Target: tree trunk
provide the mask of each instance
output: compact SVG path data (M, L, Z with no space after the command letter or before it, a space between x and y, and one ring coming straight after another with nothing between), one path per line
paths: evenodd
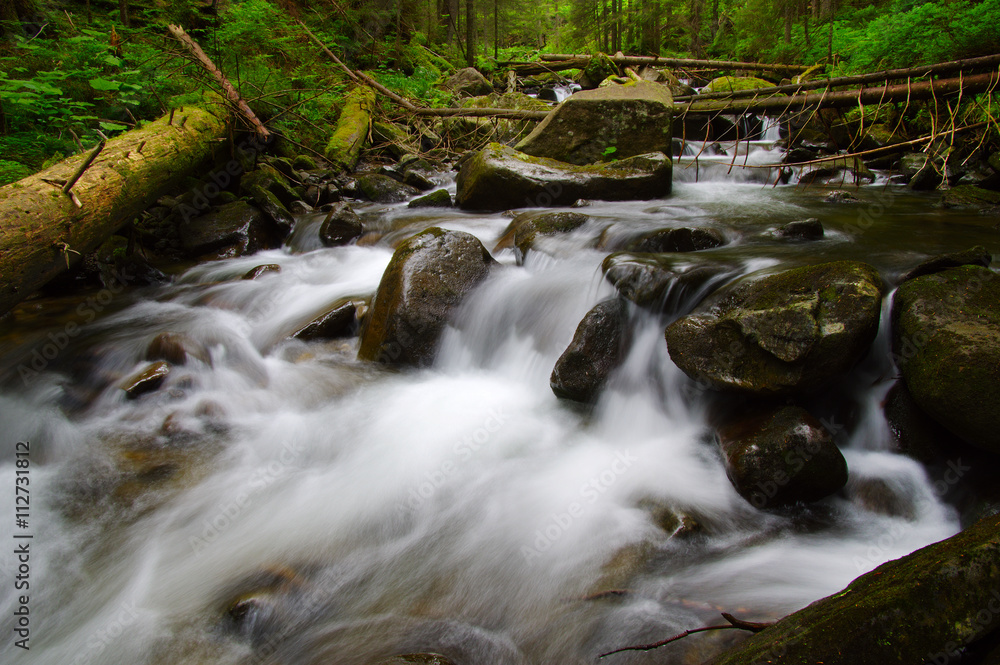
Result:
M466 47L467 63L469 67L475 67L475 17L474 0L465 0L466 4Z
M792 0L786 0L784 14L784 41L786 45L790 45L792 40L792 6L791 4Z
M194 106L172 112L172 123L167 116L109 141L97 159L70 190L82 206L77 206L72 197L61 191L62 183L69 180L84 160L84 155L75 156L37 174L0 188L0 314L4 313L104 242L112 234L165 194L181 187L187 175L199 174L217 146L216 141L228 136L224 116Z
M129 15L128 6L127 0L119 0L119 4L120 20L124 27L129 27L130 23Z
M803 16L803 20L804 36L807 47L812 45L811 44L809 29L809 20L810 16L808 0L803 0L804 2L803 10L802 14Z

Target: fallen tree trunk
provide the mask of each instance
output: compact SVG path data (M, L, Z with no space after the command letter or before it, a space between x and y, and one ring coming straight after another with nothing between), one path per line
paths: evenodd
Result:
M670 58L647 56L627 56L618 55L607 57L617 65L636 66L661 66L751 70L754 71L803 72L810 67L805 65L789 65L773 63L756 63L732 61ZM584 67L592 56L584 54L542 54L538 57L545 62L567 62L571 61L582 62Z
M677 111L682 114L699 115L754 113L767 113L777 115L791 111L801 111L815 107L832 108L910 100L916 100L950 96L960 93L973 94L989 90L1000 84L1000 71L985 74L904 84L887 85L876 87L788 96L772 96L761 98L726 100L695 100L679 105Z
M921 78L922 76L959 72L975 72L993 68L1000 64L1000 54L954 61L911 68L879 71L874 73L815 80L795 84L734 91L723 91L697 95L677 96L673 99L677 102L688 101L699 101L715 99L734 99L781 93L795 93L803 91L846 86L856 86L871 83L887 83L892 80Z
M223 112L214 113L197 107L187 107L107 142L102 152L66 194L61 189L71 179L87 156L79 155L63 161L46 170L0 188L0 314L4 313L94 249L158 198L177 187L212 155L215 142L228 136Z

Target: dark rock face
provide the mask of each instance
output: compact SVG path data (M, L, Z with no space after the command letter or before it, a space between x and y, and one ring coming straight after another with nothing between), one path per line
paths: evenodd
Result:
M144 394L157 390L164 382L170 372L170 364L161 360L149 364L134 374L126 378L119 386L126 394L129 399L135 399Z
M819 500L834 493L846 484L848 477L847 464L828 431L806 411L799 407L784 407L743 419L720 429L717 436L726 461L727 475L740 495L757 508L767 508Z
M400 182L388 176L377 174L370 174L359 177L357 183L358 189L371 201L379 203L398 203L418 195L420 190Z
M254 280L266 274L276 274L281 272L281 267L277 264L263 264L253 268L245 274L243 275L242 279L247 280Z
M325 246L335 246L344 245L361 236L364 232L363 224L360 218L349 204L344 201L333 205L323 222L319 230L320 239Z
M432 362L438 341L451 314L467 293L484 280L496 263L478 239L468 233L444 230L434 227L409 238L395 252L383 276L366 320L358 355L361 359L393 364L425 366Z
M326 339L333 339L353 335L356 329L356 317L359 304L363 306L364 302L354 299L342 299L335 303L324 313L293 334L292 337L303 340Z
M995 272L978 266L963 266L909 280L900 286L895 295L892 314L893 346L894 357L909 391L920 408L951 432L977 446L994 453L1000 453L1000 430L996 426L996 414L1000 412L1000 280Z
M480 210L504 210L513 208L570 205L579 199L616 200L645 200L669 195L671 188L672 161L663 153L650 153L608 164L576 166L550 159L529 156L499 144L491 145L466 161L458 175L456 204L465 209Z
M1000 514L984 519L955 536L885 564L853 581L847 588L790 615L711 660L707 665L742 665L759 662L808 663L822 662L828 665L882 665L886 663L952 663L951 653L1000 629L1000 614L989 609L998 607L997 590L1000 586Z
M283 236L289 233L294 223L294 219L287 207L295 200L300 198L287 181L277 170L266 164L261 166L258 170L244 174L241 179L240 189L243 194L251 197L256 205L268 216L281 232Z
M626 249L632 252L648 252L655 253L688 252L714 248L724 245L726 241L723 235L715 229L695 227L680 227L669 229L663 229L643 236L629 245Z
M199 256L212 252L220 252L232 256L237 256L276 246L279 241L273 227L262 212L244 201L235 201L199 217L182 221L179 228L180 235L186 252L191 256Z
M867 350L877 333L882 295L882 280L875 269L863 263L844 261L794 269L756 280L737 284L720 293L713 304L670 324L665 334L671 359L690 377L713 387L761 395L786 394L817 389L834 376L849 370Z
M615 286L621 296L643 307L658 311L671 312L690 309L729 275L735 275L739 268L735 265L729 265L712 261L700 261L687 256L618 253L609 255L602 264L605 278Z
M565 100L522 141L517 146L518 150L533 156L546 157L573 164L590 164L614 158L620 159L653 152L671 153L673 101L668 87L645 81L578 92Z
M593 402L612 371L623 361L626 353L629 335L627 308L623 300L615 298L599 303L587 313L578 326L572 341L556 363L550 378L551 389L558 397L586 403Z

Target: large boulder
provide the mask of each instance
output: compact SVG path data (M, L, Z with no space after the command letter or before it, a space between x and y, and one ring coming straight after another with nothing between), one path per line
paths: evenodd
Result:
M496 262L478 240L471 234L432 227L410 238L398 247L384 273L370 309L362 334L358 358L392 364L427 366L432 362L440 336L454 309L459 305L466 294L485 279Z
M887 563L853 581L847 588L788 616L709 661L708 665L744 665L748 663L824 663L828 665L883 665L889 663L957 663L957 650L996 633L1000 623L1000 515L983 519L957 535Z
M727 288L710 304L670 325L665 333L671 359L689 376L712 387L764 395L786 394L817 389L831 378L852 368L868 349L878 330L883 284L878 272L866 263L842 261L792 269L760 279L742 282Z
M523 140L516 146L518 150L533 156L547 157L574 164L590 164L615 158L620 159L656 151L671 154L673 101L669 89L659 84L643 81L577 92L561 103Z
M787 406L739 419L719 429L717 437L725 459L727 474L738 493L757 508L768 508L818 500L835 493L846 484L848 477L847 464L828 431L811 415L801 407Z
M604 276L617 290L621 296L640 306L659 311L674 312L680 310L689 310L700 302L702 298L739 270L739 265L700 260L692 257L674 255L617 253L607 256L602 264Z
M347 244L361 236L364 232L364 228L360 218L347 201L334 204L320 226L319 234L321 242L326 246L337 246Z
M613 298L599 303L587 313L578 326L571 343L557 361L550 378L550 386L558 397L586 403L594 401L610 374L624 359L627 349L629 333L627 307L623 299Z
M1000 282L996 273L980 266L963 266L909 280L899 287L894 298L892 314L893 354L909 391L919 407L950 431L971 443L994 453L1000 453L1000 430L996 425L996 414L1000 412Z
M725 244L725 239L721 232L715 229L699 227L679 227L658 230L644 235L629 244L626 248L630 252L651 253L662 253L689 252L718 247Z
M458 175L456 203L464 209L483 210L505 210L511 208L570 205L579 199L620 200L646 200L666 196L671 192L672 161L664 153L650 153L607 164L577 166L550 159L530 156L503 145L494 143L467 160Z

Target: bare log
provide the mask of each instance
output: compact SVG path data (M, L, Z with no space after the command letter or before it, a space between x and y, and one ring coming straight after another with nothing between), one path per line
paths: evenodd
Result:
M87 157L80 155L67 159L44 171L0 188L0 314L4 313L89 252L94 250L121 226L130 221L159 197L180 186L185 177L193 173L211 157L214 145L228 135L224 113L215 114L201 108L189 107L176 111L182 121L170 125L166 117L108 141L105 148L74 185L72 191L80 201L80 208L60 188L69 181Z
M881 71L867 74L821 79L795 84L734 91L723 91L696 95L678 96L674 97L675 102L696 101L715 99L734 99L782 93L794 93L810 90L827 89L846 86L856 86L872 83L888 83L893 80L916 79L926 76L962 72L970 73L995 68L1000 62L1000 54L939 63L918 67Z
M805 65L790 65L775 63L756 63L732 61L672 58L653 56L632 56L616 55L607 57L616 64L621 65L688 67L719 69L735 69L753 71L797 72L805 72L810 67ZM539 59L545 62L578 61L588 62L592 56L584 54L541 54Z
M266 140L270 139L270 133L238 93L233 86L194 40L178 25L168 25L168 32L186 48L205 70L211 74L223 90L227 99L234 107L250 124L261 139Z
M959 94L974 94L995 88L1000 82L1000 72L996 71L990 73L954 78L840 91L825 91L819 93L732 100L695 100L677 105L677 112L684 114L703 115L753 113L767 113L775 115L800 111L813 107L834 108L868 104L877 104L897 101L938 98Z

